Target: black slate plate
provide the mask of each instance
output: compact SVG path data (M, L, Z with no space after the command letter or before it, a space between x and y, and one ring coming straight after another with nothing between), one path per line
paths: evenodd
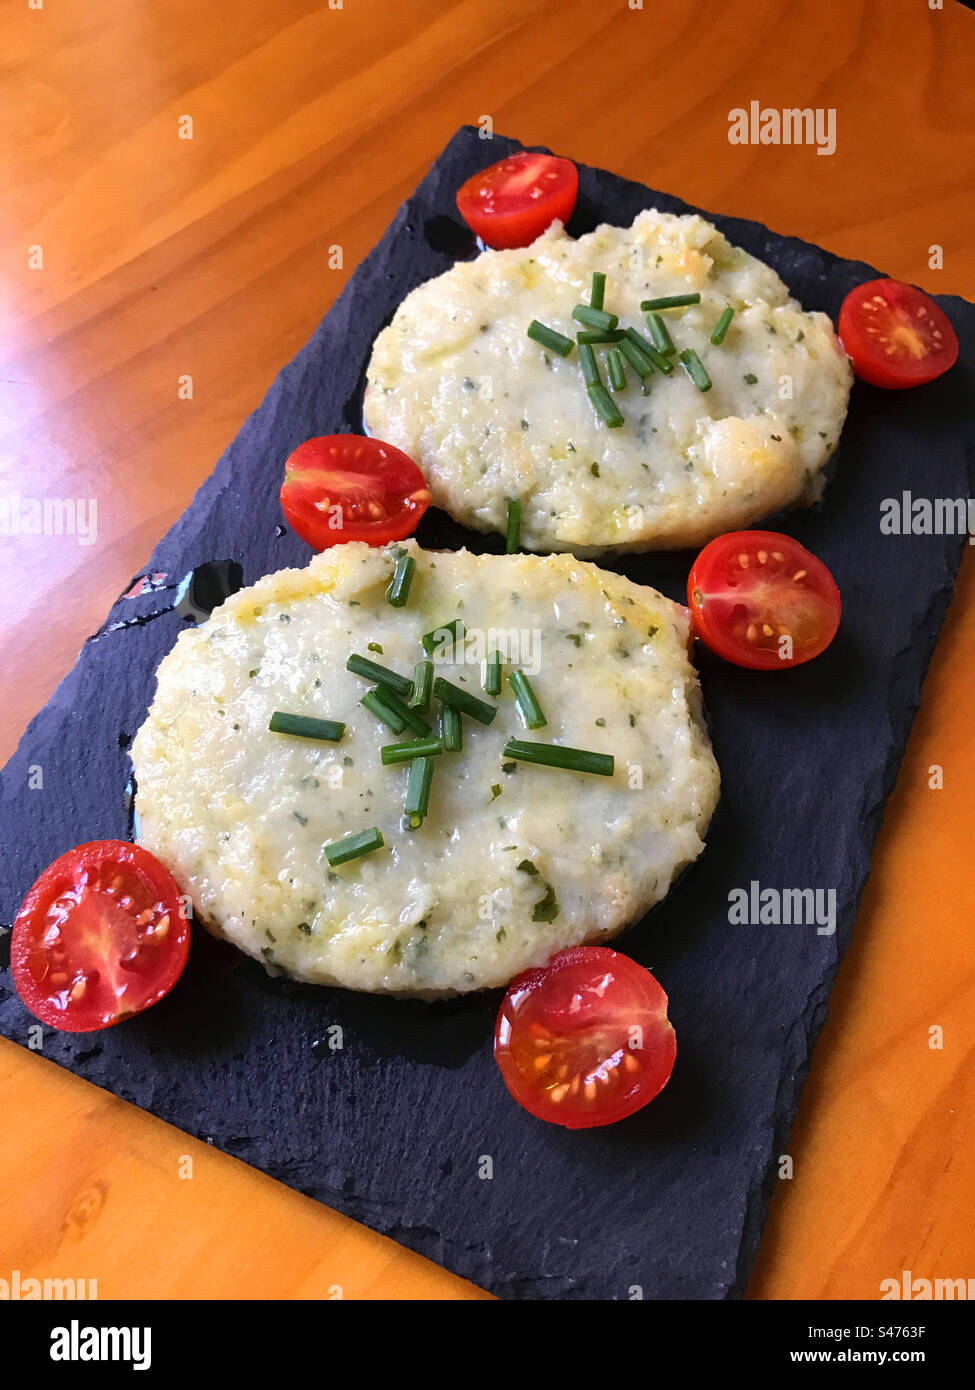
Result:
M975 456L971 417L975 307L947 296L941 301L962 339L961 363L945 378L921 390L890 394L857 384L834 478L819 512L786 516L780 525L824 557L844 593L844 623L826 656L789 674L763 677L702 657L702 673L725 790L705 854L652 917L624 937L626 949L657 972L668 991L680 1045L672 1084L649 1109L609 1130L572 1133L537 1123L511 1103L492 1061L489 1037L497 996L428 1006L303 987L270 978L237 953L199 933L187 971L169 1000L101 1036L43 1035L43 1055L508 1298L627 1298L736 1297L743 1289L838 960L850 935L871 849L906 740L965 540L954 536L883 536L879 506L886 496L967 497ZM519 146L510 140L481 141L470 128L458 132L302 352L287 366L146 568L177 577L203 560L239 559L245 582L309 557L299 540L276 529L281 460L306 436L360 428L361 380L372 340L406 292L472 249L454 220L454 190L472 172ZM80 840L126 835L127 746L153 696L155 668L184 620L164 605L165 591L119 600L49 704L33 721L3 775L0 797L0 920L9 923L32 879L56 855ZM774 265L803 305L836 315L845 292L877 272L743 220L713 217L732 240ZM838 926L834 936L807 926L731 926L727 894L754 881L773 887L836 889ZM602 171L581 167L576 234L603 220L625 225L645 205L683 213L687 205ZM680 598L689 556L627 559L625 572ZM425 544L501 548L431 512L420 530ZM0 974L0 1030L23 1044L31 1021L4 974ZM342 1026L344 1050L329 1050L328 1028ZM30 768L43 768L43 790L29 789ZM492 1158L493 1178L478 1176L482 1155Z

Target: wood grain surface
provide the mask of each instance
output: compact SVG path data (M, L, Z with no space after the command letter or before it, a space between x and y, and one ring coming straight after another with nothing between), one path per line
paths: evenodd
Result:
M160 535L175 521L276 372L298 349L455 128L489 115L498 131L613 170L711 209L758 219L933 290L975 296L975 14L947 0L723 0L490 0L222 0L8 0L0 9L0 329L0 494L97 500L97 540L85 546L72 536L0 537L4 669L0 753L4 758ZM779 1184L750 1292L756 1298L877 1298L884 1277L975 1275L972 1227L975 975L972 958L975 731L970 713L975 666L975 563L969 558L930 675L790 1145L795 1177ZM0 1043L0 1272L97 1278L100 1297L481 1298L474 1288L8 1042ZM825 158L809 147L731 146L727 114L755 98L765 106L836 108L837 151ZM931 764L943 767L944 789L929 787ZM184 1155L194 1158L192 1181L178 1176ZM333 245L342 246L343 269L329 268ZM943 1049L928 1046L932 1027L943 1028ZM929 266L933 245L943 247L943 268Z

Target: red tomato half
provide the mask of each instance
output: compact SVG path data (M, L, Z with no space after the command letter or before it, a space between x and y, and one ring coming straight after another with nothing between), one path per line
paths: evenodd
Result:
M12 928L11 961L14 983L25 1006L44 1024L66 1032L87 1032L111 1026L159 1001L171 990L182 972L188 957L190 930L180 891L169 871L144 848L127 842L108 840L85 843L63 854L43 872L28 893Z
M652 974L629 958L605 947L578 947L558 952L547 966L526 971L512 982L496 1020L494 1053L507 1088L517 1102L537 1118L575 1130L613 1124L642 1108L662 1090L671 1075L676 1055L676 1036L667 1016L667 996Z
M483 170L465 182L457 194L457 207L472 230L488 245L497 249L528 246L556 220L567 222L574 208L578 190L577 167L568 159L525 151L510 156Z
M406 537L414 532L431 499L421 471L409 457L393 446L365 436L345 434L312 438L298 447L287 460L280 501L286 520L300 538L318 552L345 541L363 541L377 547Z
M694 562L688 580L688 602L692 611L695 634L713 651L734 664L755 669L776 670L801 664L822 653L836 635L841 615L841 595L827 567L808 550L785 534L763 531L737 531L720 536L706 546Z
M891 389L902 389L926 383L946 372L957 360L959 348L957 336L947 316L930 297L915 287L890 279L878 279L859 285L847 295L840 311L838 333L858 377L874 385Z

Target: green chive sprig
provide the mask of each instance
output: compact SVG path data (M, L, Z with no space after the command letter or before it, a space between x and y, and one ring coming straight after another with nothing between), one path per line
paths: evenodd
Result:
M688 293L688 294L668 296L642 301L640 307L645 312L688 306L699 303L701 298L700 293Z
M618 328L619 319L617 315L585 305L579 304L573 309L572 317L590 329L606 331Z
M533 320L527 331L527 336L549 350L564 358L569 356L572 351L574 345L571 339L537 320Z
M521 515L521 503L519 499L508 498L506 502L506 553L511 554L518 550L520 543Z
M380 748L382 765L390 765L410 761L414 759L431 757L442 753L445 749L439 737L432 736L385 745Z
M502 670L503 664L500 652L496 650L490 653L485 663L483 686L486 693L496 698L501 695L502 683Z
M653 364L637 344L629 338L625 337L619 345L619 351L639 377L643 380L654 374L655 369Z
M716 325L710 336L710 341L713 345L718 346L722 344L735 313L734 309L730 306L725 308L718 320Z
M600 376L593 349L589 344L580 344L579 351L579 358L583 379L587 387L594 383L600 383Z
M489 704L478 697L441 677L435 677L432 695L440 700L481 723L487 725L493 721L497 713L497 707Z
M599 271L593 271L592 276L590 299L590 308L597 310L602 310L604 306L604 300L606 280L606 273Z
M452 752L461 752L463 747L463 734L462 715L460 710L450 705L443 704L441 710L439 728L439 734L445 751Z
M666 325L659 313L652 312L647 315L648 328L654 347L662 354L666 356L672 355L676 350Z
M655 368L665 375L671 375L673 367L666 357L661 353L636 330L631 328L626 330L628 338L633 344L650 362Z
M411 586L416 569L415 559L411 556L404 554L397 559L392 580L386 592L386 597L389 604L395 607L404 607L407 603Z
M377 690L378 697L397 717L401 721L403 726L410 728L418 736L424 736L432 733L431 725L422 717L419 711L405 703L392 691L381 686Z
M399 695L408 697L412 689L412 683L410 679L384 666L358 654L353 654L347 660L346 669L355 674L374 683L384 685Z
M527 728L533 730L543 727L547 724L547 720L529 679L522 671L516 670L508 673L508 681L514 693L520 714Z
M404 811L410 822L411 829L418 828L428 813L430 792L435 766L433 759L429 757L415 759L411 762L408 775Z
M626 374L621 350L613 347L608 354L608 370L610 382L614 390L620 391L626 388Z
M504 746L502 756L507 759L605 776L613 776L615 763L613 755L559 745L511 739Z
M335 742L341 740L347 726L341 722L278 711L271 714L268 727L269 731L308 739Z
M595 345L620 342L625 336L625 331L617 328L613 330L586 330L578 332L575 340L581 345Z
M330 867L336 867L382 847L385 843L382 834L377 826L367 830L351 834L323 848Z
M587 388L590 401L609 429L620 428L624 423L624 418L613 399L601 382L592 382Z
M463 645L466 632L465 626L462 620L458 618L436 628L422 636L421 641L425 652L430 656L439 649L446 646L449 637L452 652L455 656L458 644Z
M359 703L396 734L402 733L406 727L406 722L386 701L383 697L383 693L381 687L377 687L365 694ZM386 696L392 695L387 689ZM393 698L397 698L393 693Z
M434 667L432 662L428 660L422 660L415 664L413 675L412 690L409 699L409 707L422 714L428 711L431 696Z
M679 360L686 373L698 389L704 393L712 388L712 381L698 355L694 349L689 348L683 350L680 354Z

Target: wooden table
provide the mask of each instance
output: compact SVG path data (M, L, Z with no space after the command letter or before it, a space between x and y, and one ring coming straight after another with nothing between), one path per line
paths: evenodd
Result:
M248 0L202 5L193 0L10 0L0 15L6 97L0 107L4 193L0 223L2 334L0 492L98 499L98 541L85 548L69 537L0 538L4 678L0 749L4 757L159 536L175 521L276 372L307 339L349 275L457 126L489 114L496 128L726 212L756 218L934 290L975 295L975 16L951 0L933 12L924 0L646 0L642 11L621 0L343 0ZM975 1266L972 1231L975 974L971 947L975 874L970 780L975 772L975 564L969 558L937 653L790 1145L796 1173L776 1194L750 1294L760 1298L878 1298L881 1279L908 1269L929 1276L968 1276ZM482 1298L471 1286L6 1041L0 1048L0 1272L96 1276L101 1297L289 1297ZM836 108L837 150L729 144L729 111L755 99L767 106ZM182 1154L195 1157L193 1181L177 1178ZM944 789L929 788L930 765L944 767ZM329 247L342 245L344 269L329 268ZM932 245L943 246L943 269L928 267ZM933 1025L944 1029L943 1050L928 1047Z

